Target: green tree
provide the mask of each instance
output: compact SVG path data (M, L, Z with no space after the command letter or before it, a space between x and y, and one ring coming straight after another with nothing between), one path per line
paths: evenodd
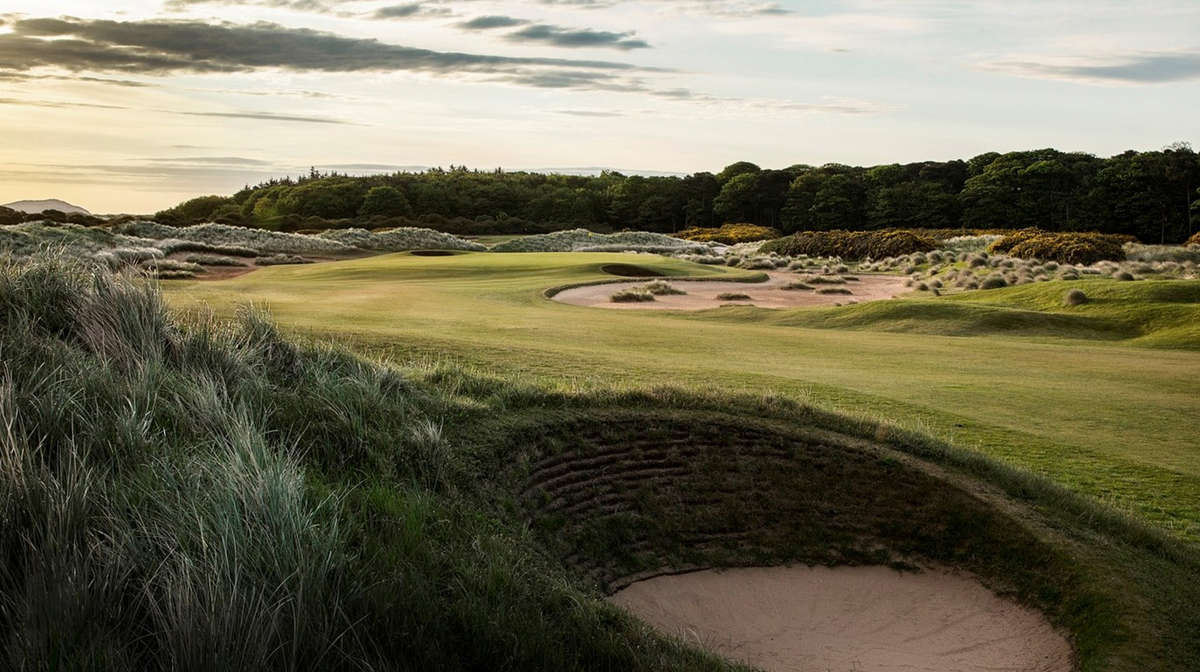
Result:
M387 217L408 216L412 214L411 206L403 192L393 186L375 186L368 190L358 211L359 216L373 216L378 215Z

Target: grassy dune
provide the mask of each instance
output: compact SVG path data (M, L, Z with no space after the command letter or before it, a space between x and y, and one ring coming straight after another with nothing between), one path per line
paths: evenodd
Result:
M545 288L613 278L600 270L605 264L626 263L648 267L664 276L698 276L747 279L747 272L649 256L589 253L500 255L467 253L442 258L400 254L308 266L264 269L229 281L164 283L169 303L181 309L209 306L226 315L247 302L265 307L288 332L345 343L371 355L400 360L453 360L562 390L670 384L693 388L781 394L833 409L890 420L1043 475L1136 514L1188 541L1200 542L1200 435L1193 429L1199 411L1196 281L1119 283L1107 280L1047 283L931 300L903 300L819 310L770 311L741 307L687 314L607 311L559 304L543 297ZM1061 306L1063 292L1080 285L1095 301L1072 309Z

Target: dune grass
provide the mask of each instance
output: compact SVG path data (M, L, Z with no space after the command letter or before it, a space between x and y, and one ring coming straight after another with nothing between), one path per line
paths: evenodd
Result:
M836 308L773 311L745 306L693 313L623 311L619 314L547 301L544 288L612 279L599 268L613 262L651 266L666 277L704 276L743 280L751 273L643 255L572 254L468 255L434 258L393 255L307 266L264 269L229 281L165 283L168 301L180 309L208 306L225 315L248 302L270 309L283 329L300 336L335 338L373 356L399 360L447 360L502 371L521 371L530 381L565 389L672 383L695 389L723 388L757 394L769 391L851 413L897 421L1039 474L1128 511L1193 542L1200 542L1200 439L1191 422L1200 409L1194 382L1200 374L1200 354L1185 349L1200 341L1192 296L1200 282L1189 281L1120 283L1106 279L1042 283L935 299L881 301ZM1064 290L1079 285L1093 301L1070 309L1060 304ZM1119 342L1164 348L1115 346Z

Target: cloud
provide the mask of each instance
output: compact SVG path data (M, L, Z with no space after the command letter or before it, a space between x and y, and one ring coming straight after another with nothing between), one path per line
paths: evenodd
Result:
M762 0L654 0L656 4L683 14L702 14L730 18L739 18L759 16L776 16L794 13L777 2ZM570 6L588 9L601 9L614 7L633 0L539 0L540 4Z
M626 50L651 47L645 40L632 38L633 32L624 32L620 33L585 29L574 29L546 24L535 24L505 35L506 41L542 43L558 47L574 48L587 47L605 47Z
M556 113L566 115L584 117L609 118L610 117L621 117L625 115L620 112L608 111L586 110L576 110L564 109L562 110L556 110Z
M26 106L48 108L84 108L118 110L125 110L130 108L120 106L78 102L36 100L9 98L0 98L0 105Z
M343 37L335 34L262 22L248 25L215 24L193 21L119 21L48 18L17 20L11 33L0 34L0 72L24 72L38 68L55 67L77 72L122 72L155 75L183 72L200 73L228 73L270 69L315 72L409 71L445 75L506 73L512 75L550 68L586 69L614 74L640 70L631 64L606 61L502 56L429 50L384 43L374 39Z
M497 15L487 15L476 17L470 20L456 24L461 28L468 30L485 30L497 28L510 27L528 24L530 21L509 16Z
M1101 59L1062 59L1030 57L988 61L977 65L981 69L1032 78L1070 81L1088 84L1129 85L1159 84L1200 79L1200 51L1191 50L1181 51L1142 52Z
M273 165L267 161L243 157L227 156L225 157L182 157L160 158L146 158L142 161L158 164L197 164L228 165L257 166ZM176 147L189 147L184 144Z
M422 16L446 16L452 13L450 9L445 7L432 7L419 2L410 3L383 7L370 14L371 18L383 20L410 18Z
M280 114L265 112L177 112L177 114L189 116L244 119L325 124L350 124L350 122L343 120L321 117Z

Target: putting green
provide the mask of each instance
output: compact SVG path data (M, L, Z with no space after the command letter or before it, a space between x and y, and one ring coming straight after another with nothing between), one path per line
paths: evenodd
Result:
M523 373L536 382L563 387L671 385L782 394L828 408L886 418L1045 475L1139 515L1193 542L1200 542L1200 434L1194 427L1200 408L1200 351L1137 347L1115 340L1138 336L1132 322L1157 309L1142 295L1168 284L1186 289L1162 300L1161 314L1174 320L1160 332L1187 340L1194 332L1200 281L1149 284L1090 280L1086 291L1103 299L1069 314L1051 307L1064 290L1061 282L930 300L899 300L841 308L776 311L738 307L688 314L665 311L611 311L556 303L543 296L546 287L614 279L600 269L607 264L635 264L668 276L749 277L752 273L645 255L587 253L469 254L435 257L401 254L312 265L267 268L229 280L164 282L169 302L183 309L207 304L221 315L249 302L269 309L281 327L349 344L368 354L400 360L452 359L488 368Z

